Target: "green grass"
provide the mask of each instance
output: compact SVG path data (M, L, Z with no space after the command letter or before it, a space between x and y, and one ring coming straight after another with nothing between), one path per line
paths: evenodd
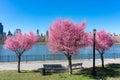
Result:
M109 64L105 66L105 69L103 69L100 67L96 67L96 73L97 75L93 78L96 80L120 80L120 64ZM91 74L92 68L87 68L77 73L80 73L85 76L85 75L89 76L87 75L92 76Z
M81 75L71 75L71 76L67 73L61 73L57 74L59 73L49 74L44 76L37 72L31 71L22 71L22 73L18 73L15 71L1 71L0 74L0 80L81 80L79 79L86 80L91 80L89 77Z
M95 77L92 76L91 73L92 68L86 68L82 70L78 71L74 71L73 74L74 75L69 75L68 72L62 73L51 73L47 75L44 76L39 73L40 72L28 71L22 71L21 73L17 73L17 71L8 70L6 71L0 71L0 80L120 80L120 64L109 64L111 65L106 65L105 69L103 69L103 70L99 67L96 68L97 72L97 76Z

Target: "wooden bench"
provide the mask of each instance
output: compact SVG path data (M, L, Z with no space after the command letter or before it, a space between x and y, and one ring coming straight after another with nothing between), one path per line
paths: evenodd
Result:
M43 64L43 69L45 70L45 74L47 72L61 72L65 71L65 67L64 67L60 64Z
M83 69L82 64L84 63L73 63L72 66L72 70L81 69Z

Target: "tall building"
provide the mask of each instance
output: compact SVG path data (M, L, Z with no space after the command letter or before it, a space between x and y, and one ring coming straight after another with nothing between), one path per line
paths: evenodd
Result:
M45 42L48 42L49 34L48 29L46 32L45 38Z
M0 24L0 35L4 34L3 33L3 26L1 22Z
M46 36L49 36L49 33L47 29L46 34Z
M14 35L17 35L19 31L20 33L21 31L21 29L16 29L14 33Z
M13 35L9 29L8 34L8 36L12 36Z
M37 29L36 34L39 35L39 29Z

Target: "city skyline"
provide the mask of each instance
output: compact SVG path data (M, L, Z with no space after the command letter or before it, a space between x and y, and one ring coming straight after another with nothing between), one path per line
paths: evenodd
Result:
M59 18L65 19L69 19L76 23L81 23L82 21L86 21L87 25L86 27L86 31L93 32L91 31L95 28L99 31L100 29L104 29L108 32L113 33L120 34L119 30L120 28L120 22L119 24L120 18L120 9L119 11L120 5L120 1L118 0L114 1L110 0L99 0L101 1L95 0L62 0L58 1L52 0L19 0L21 1L15 0L0 0L0 22L3 24L4 28L4 32L6 32L6 33L10 30L13 34L16 29L21 29L23 33L27 33L30 31L34 31L32 32L36 33L36 30L39 29L39 32L45 34L52 22Z

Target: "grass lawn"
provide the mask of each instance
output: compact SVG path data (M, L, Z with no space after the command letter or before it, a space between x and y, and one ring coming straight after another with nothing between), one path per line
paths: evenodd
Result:
M21 73L17 73L17 71L7 70L9 71L0 71L0 80L120 80L120 64L109 64L111 65L106 65L105 69L103 70L99 67L96 68L97 74L97 76L96 77L92 77L91 72L92 68L86 68L82 70L78 71L74 71L73 74L74 75L70 75L66 72L67 73L52 73L44 76L39 73L40 72L28 71L22 71Z
M71 76L67 73L60 73L58 74L59 73L54 74L56 73L47 75L44 76L37 72L37 73L33 71L22 71L22 73L18 73L15 71L1 71L0 74L0 80L78 80L82 79L83 80L90 80L92 79L86 76L80 75L71 75Z

